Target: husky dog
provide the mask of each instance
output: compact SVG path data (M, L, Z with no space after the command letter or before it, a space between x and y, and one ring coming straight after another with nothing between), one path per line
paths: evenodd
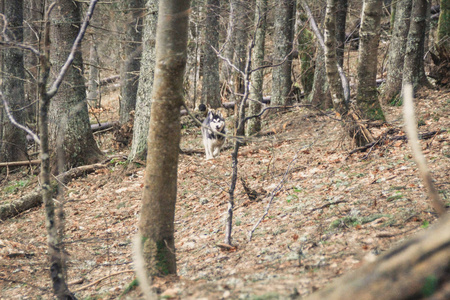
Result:
M225 141L225 136L216 133L225 134L225 120L220 112L209 111L207 116L203 123L202 130L203 142L205 147L206 157L207 160L212 159L218 155Z

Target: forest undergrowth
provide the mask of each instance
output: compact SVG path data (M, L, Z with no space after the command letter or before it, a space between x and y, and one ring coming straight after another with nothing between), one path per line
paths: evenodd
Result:
M219 157L210 161L205 160L199 127L184 116L179 164L175 233L178 277L157 278L152 285L166 299L291 299L307 295L323 287L335 278L364 264L408 237L433 225L437 217L428 203L426 193L407 145L402 127L401 106L386 107L389 123L371 129L380 142L364 151L354 151L350 143L346 142L339 123L329 114L301 109L270 115L263 120L264 131L271 134L253 138L240 150L233 228L233 248L223 246L228 190L231 174L231 144L229 140ZM65 191L65 246L68 263L68 280L70 289L80 299L138 299L143 296L135 287L132 256L132 241L137 230L144 171L144 163L129 163L125 160L128 149L115 149L112 132L96 134L97 142L107 155L114 156L104 168L69 183ZM43 208L36 208L0 223L0 299L52 299L52 292L48 272L46 236ZM435 133L420 141L437 187L448 208L450 201L450 90L424 90L417 95L417 116L420 133ZM23 169L1 175L1 201L11 201L24 195L38 185L35 170ZM108 118L117 106L112 102L106 105L99 118ZM254 231L250 242L249 235L272 199L268 214Z

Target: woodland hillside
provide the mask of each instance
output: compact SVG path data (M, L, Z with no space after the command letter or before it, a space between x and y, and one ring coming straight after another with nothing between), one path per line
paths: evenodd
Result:
M450 237L448 233L450 198L450 57L448 0L433 1L415 0L350 0L296 1L142 0L84 1L0 0L0 108L0 299L347 299L450 299ZM208 111L220 113L226 123L225 143L218 155L206 160L202 132ZM409 87L413 89L419 144L430 171L427 178L409 144L402 107Z
M204 161L199 127L186 117L183 123L180 163L178 197L176 211L176 239L178 278L157 279L153 286L170 299L289 299L309 294L323 287L335 278L361 266L410 236L434 225L436 218L427 201L426 193L404 139L400 107L391 107L391 113L395 121L378 129L380 145L350 154L353 149L341 141L338 122L318 111L298 110L271 116L267 128L273 135L256 138L241 150L239 180L236 199L234 249L222 248L228 184L230 175L230 148L226 147L217 160ZM136 289L127 293L134 279L131 249L140 207L144 162L126 163L126 151L115 151L112 132L96 134L98 142L113 158L93 173L70 182L66 188L66 237L70 288L81 299L117 299L124 293L123 299L138 299L140 294ZM42 208L36 208L1 223L1 256L2 299L52 298L45 262L46 241ZM450 126L450 91L422 91L417 111L421 133L437 132ZM443 200L449 205L449 129L420 142ZM37 183L33 167L10 173L2 183L2 199L11 201L28 193ZM248 242L248 234L264 212L275 189L275 195L267 216L254 232L252 241ZM115 104L105 104L105 115L112 113ZM256 193L247 193L244 185Z

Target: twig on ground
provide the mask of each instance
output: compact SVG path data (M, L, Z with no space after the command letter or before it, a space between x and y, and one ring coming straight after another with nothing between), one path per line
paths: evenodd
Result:
M254 232L259 225L262 221L267 215L270 209L272 203L278 191L280 191L284 184L293 164L297 159L299 153L304 150L311 147L313 145L311 144L306 147L299 149L296 153L294 157L290 162L282 178L278 184L272 191L269 195L270 195L270 199L263 214L259 220L257 222L249 233L248 238L250 242L251 240Z
M319 207L315 208L311 210L307 213L304 214L307 215L308 215L317 210L318 210L328 207L332 205L334 205L342 203L346 203L348 201L344 200L337 200L339 201L331 202L327 203Z
M123 270L125 271L121 271L110 274L99 279L85 286L79 288L73 291L73 292L77 292L88 288L97 284L102 281L111 277L125 273L130 273L130 272L134 273L134 270Z

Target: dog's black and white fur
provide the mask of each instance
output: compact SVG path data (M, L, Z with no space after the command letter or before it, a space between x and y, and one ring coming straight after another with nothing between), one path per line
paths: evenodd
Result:
M203 123L202 130L203 142L205 147L206 157L207 160L212 159L218 155L225 141L225 137L220 134L225 134L225 120L220 112L209 111L207 116Z

